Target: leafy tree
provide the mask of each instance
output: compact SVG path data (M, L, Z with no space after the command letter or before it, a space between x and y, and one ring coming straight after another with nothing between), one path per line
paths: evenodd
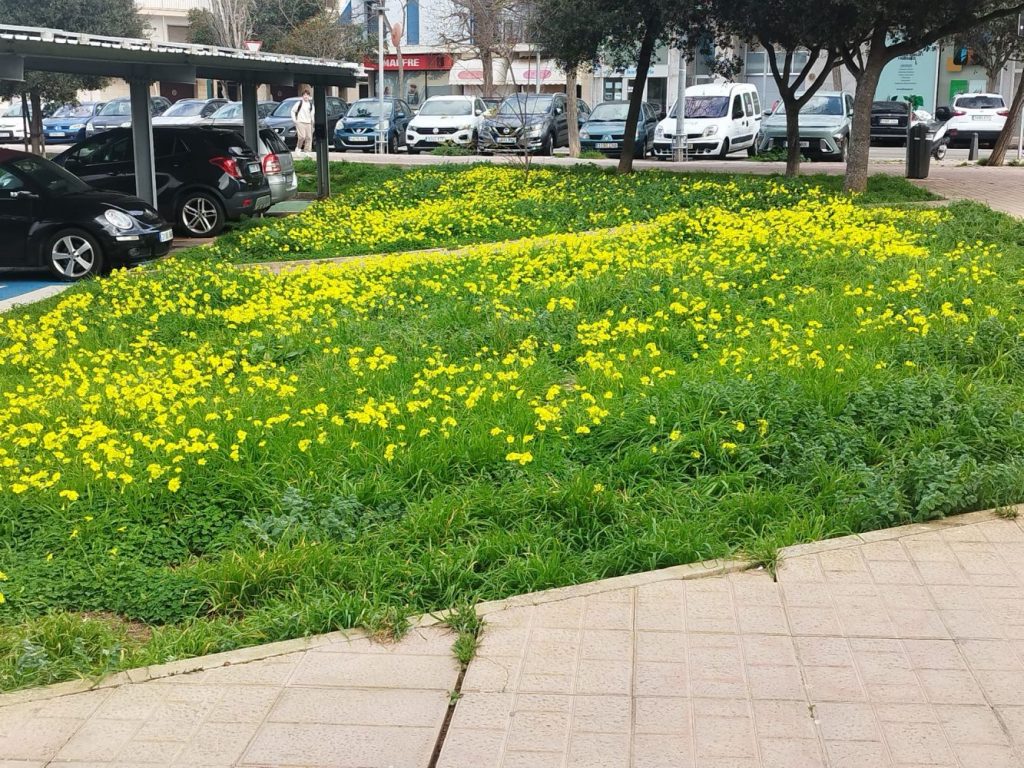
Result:
M370 45L360 25L339 23L337 16L331 11L323 11L302 22L288 33L275 47L278 52L322 58L350 61L361 61L370 51Z
M122 37L142 37L143 23L132 0L0 0L0 17L5 23L24 26L51 27L70 31ZM72 103L76 100L78 91L104 88L108 80L100 77L26 71L24 82L3 81L0 85L0 96L8 98L27 94L32 106L30 128L32 151L42 152L42 102Z
M509 60L516 45L523 40L523 19L530 6L523 0L450 0L446 16L440 20L439 31L443 43L452 50L468 52L482 62L483 92L484 96L494 96L493 63L502 59Z
M710 24L710 8L706 1L686 2L682 0L635 0L625 3L620 0L535 0L531 39L553 55L568 72L601 57L617 64L634 63L637 72L627 114L623 147L618 168L620 173L632 172L636 129L649 69L654 52L659 44L704 39Z
M799 112L827 81L824 76L840 62L839 49L843 41L837 37L846 27L846 23L831 13L822 14L820 0L715 0L715 14L720 23L733 34L745 40L755 40L766 50L769 65L786 111L787 145L786 175L794 176L799 174L801 158L799 143ZM806 63L802 67L795 64L797 51L807 51ZM820 64L822 74L815 78L810 76Z
M846 190L864 191L867 185L870 133L870 109L882 71L889 62L903 55L909 55L950 36L968 33L982 25L1019 13L1024 7L1021 0L875 0L837 0L828 7L826 15L843 19L849 34L841 53L845 64L857 81L851 143L845 181Z
M1017 17L1008 16L980 26L955 40L971 49L973 62L985 68L988 81L987 87L991 90L997 88L1000 74L1010 61L1024 59L1024 38L1018 34Z
M299 26L316 16L326 13L320 0L211 0L208 8L197 8L189 11L189 38L192 43L240 48L246 39L261 40L263 50L284 52L281 45ZM298 55L316 55L311 52L290 50ZM289 44L293 49L297 40L292 39Z

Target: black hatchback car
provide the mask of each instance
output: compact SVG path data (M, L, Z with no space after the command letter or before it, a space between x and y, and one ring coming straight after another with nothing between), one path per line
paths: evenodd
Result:
M158 209L161 215L173 222L180 233L192 237L209 237L220 233L226 221L261 212L272 204L271 193L258 156L236 131L202 126L154 126L153 133ZM132 194L136 184L131 130L114 129L75 145L54 160L93 187Z
M53 162L24 152L0 149L0 268L46 268L60 280L73 281L97 274L105 268L148 260L166 254L171 246L172 229L154 209L135 197L94 189Z

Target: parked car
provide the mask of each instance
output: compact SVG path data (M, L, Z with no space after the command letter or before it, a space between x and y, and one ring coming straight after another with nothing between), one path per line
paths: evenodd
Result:
M236 128L242 124L243 117L242 110L242 102L227 102L203 122L207 124L216 126L223 125ZM272 114L280 103L276 101L259 101L257 105L257 121L263 121Z
M550 156L554 148L568 145L568 103L566 94L515 94L506 98L495 113L484 121L480 129L480 151L485 152L519 149ZM577 100L579 122L584 122L591 112L585 101Z
M130 98L116 98L107 102L86 125L86 138L113 128L129 128L131 124L131 109ZM163 96L150 97L150 112L153 117L159 116L171 106L171 102Z
M890 100L873 102L871 110L870 125L870 137L873 142L892 142L900 144L906 144L909 128L918 121L918 116L908 102Z
M812 97L802 108L799 115L800 145L802 152L812 160L828 160L845 162L848 150L853 112L853 97L851 93L835 91L822 91ZM781 101L773 112L761 125L764 136L763 148L781 148L786 146L786 121L785 106Z
M986 93L961 94L953 99L952 107L941 107L936 110L935 118L945 123L950 147L966 147L971 145L973 134L977 134L980 145L992 146L1005 126L1009 111L1002 96L998 94Z
M209 99L182 99L176 102L160 115L153 118L153 125L186 125L202 123L228 102L222 98L213 98Z
M94 189L55 163L41 157L17 151L0 149L0 268L46 268L59 280L73 281L94 275L109 267L134 263L162 256L168 252L173 237L172 229L151 206L132 196Z
M25 130L26 116L31 113L29 104L25 104L19 99L9 104L0 111L0 142L22 142L25 137Z
M452 96L435 96L427 99L409 123L406 129L405 142L409 153L414 154L446 144L454 144L475 150L478 142L479 128L486 112L486 106L479 97L456 95Z
M52 116L45 118L42 123L46 144L74 143L85 139L87 123L99 112L105 102L83 102L78 104L66 104L57 109Z
M485 96L480 99L484 102L487 114L495 114L503 101L503 98L499 97L489 97Z
M758 92L753 85L741 83L715 83L688 87L685 92L684 125L687 147L694 154L724 158L734 152L746 150L749 155L756 154L758 138L762 128L762 113ZM667 117L660 122L655 132L654 155L662 159L672 157L677 126L677 105L673 105Z
M334 150L344 152L350 149L370 152L374 150L377 127L381 121L380 100L375 98L358 99L350 106L346 115L337 123L334 133ZM384 101L384 112L383 119L386 124L386 137L389 153L395 153L399 146L406 144L406 129L412 117L412 110L404 100L387 97Z
M580 130L580 147L585 150L598 151L610 156L621 155L625 138L625 128L629 107L629 101L607 101L595 106ZM636 129L634 156L638 158L646 157L653 149L655 133L658 119L655 109L648 102L642 102Z
M234 130L195 126L158 126L153 129L158 211L167 219L173 222L182 234L195 237L214 236L221 231L226 221L261 212L271 205L271 193L258 156ZM93 187L120 192L134 192L136 183L131 130L113 129L72 146L54 160Z
M291 116L293 107L300 100L299 96L283 100L269 117L265 118L266 125L274 130L286 143L290 150L294 150L297 144L297 135L295 126ZM348 110L348 104L343 100L336 97L326 97L328 138L333 135L337 123Z
M297 193L297 184L298 180L294 165L294 157L282 138L270 128L263 127L259 129L259 145L257 149L263 171L270 187L272 205L290 199ZM233 130L243 136L243 126L240 120L233 123L222 123L210 127Z

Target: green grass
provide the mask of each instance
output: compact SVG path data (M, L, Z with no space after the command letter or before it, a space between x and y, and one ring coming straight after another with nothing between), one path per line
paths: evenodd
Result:
M0 686L8 690L358 625L385 636L400 635L413 615L462 607L451 616L459 660L471 659L479 626L469 606L487 599L745 552L771 569L786 545L1019 501L1024 483L1024 338L1021 317L1024 238L1019 223L979 205L958 203L940 211L866 208L810 191L769 193L773 180L748 179L742 197L704 189L700 205L682 206L644 226L487 247L457 257L395 258L274 275L231 267L201 251L74 288L59 297L5 315L0 325L0 377L5 381L0 437Z

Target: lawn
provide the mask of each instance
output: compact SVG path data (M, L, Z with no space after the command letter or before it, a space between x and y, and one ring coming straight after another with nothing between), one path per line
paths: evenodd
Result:
M487 163L471 165L436 165L412 170L336 161L330 165L335 194L328 200L314 203L299 216L266 220L223 237L215 248L220 257L234 262L273 261L386 253L493 242L563 232L580 232L653 218L679 209L712 205L759 209L792 204L812 188L840 194L842 178L833 176L795 178L649 171L626 177L592 164L574 168L534 167L527 184L520 169ZM868 193L857 198L862 203L912 202L932 199L930 194L899 177L877 176L871 179ZM311 161L300 161L300 168L312 171Z
M1024 340L1020 314L1024 257L1019 224L974 204L932 210L867 207L805 187L797 194L750 180L751 198L709 188L701 205L682 205L634 226L475 247L459 255L396 256L274 274L228 266L208 248L78 287L47 302L0 317L0 365L5 403L0 415L0 685L9 689L351 626L396 627L405 616L539 589L743 552L769 563L779 546L1017 501L1024 486Z

